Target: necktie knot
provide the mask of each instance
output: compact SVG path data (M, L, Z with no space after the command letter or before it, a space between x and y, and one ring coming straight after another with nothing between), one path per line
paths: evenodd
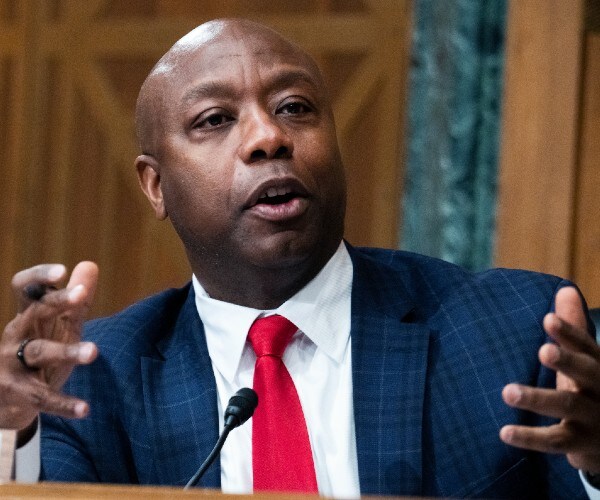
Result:
M250 328L248 335L248 339L252 346L257 357L269 355L275 356L281 358L292 337L298 328L290 321L284 317L279 315L273 315L266 317L260 318L255 321Z

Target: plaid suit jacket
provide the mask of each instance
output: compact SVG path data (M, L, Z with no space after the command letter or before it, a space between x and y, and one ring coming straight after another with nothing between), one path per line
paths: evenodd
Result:
M540 324L545 313L552 309L555 291L569 283L554 277L524 271L496 270L475 274L439 260L404 252L349 247L354 269L351 322L354 412L361 493L366 494L532 498L586 498L577 471L571 468L563 456L534 453L506 446L498 438L499 429L510 422L545 426L551 420L505 406L500 391L509 381L552 388L555 375L537 362L537 349L548 340ZM216 387L201 322L194 304L193 290L189 284L182 289L168 290L134 305L113 317L87 322L84 337L97 343L101 354L93 365L76 369L64 389L91 402L91 415L80 422L44 416L42 427L42 477L47 480L182 485L193 475L218 438ZM204 476L201 487L220 487L218 459Z

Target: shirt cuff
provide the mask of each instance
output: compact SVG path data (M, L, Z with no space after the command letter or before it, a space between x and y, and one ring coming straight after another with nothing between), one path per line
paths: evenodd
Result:
M596 488L589 483L586 478L584 473L581 471L579 471L580 477L584 485L587 494L590 500L600 500L600 489Z
M21 483L34 483L39 480L41 460L40 459L40 419L38 418L37 428L35 433L31 439L24 445L15 451L15 481Z

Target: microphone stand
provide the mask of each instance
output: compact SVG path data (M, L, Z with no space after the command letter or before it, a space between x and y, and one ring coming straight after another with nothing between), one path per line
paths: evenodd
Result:
M213 449L206 459L195 474L188 482L184 488L185 491L197 485L198 482L202 476L220 452L230 432L235 426L230 424L225 424L223 431Z
M231 430L245 423L252 415L258 403L258 396L254 390L247 388L242 388L235 393L230 399L224 415L225 419L224 424L224 428L216 444L211 452L195 474L188 482L184 488L185 491L196 485L202 476L220 452Z

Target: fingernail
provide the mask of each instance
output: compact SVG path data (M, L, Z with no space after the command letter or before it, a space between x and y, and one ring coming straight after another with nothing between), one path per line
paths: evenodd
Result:
M81 295L84 289L84 285L80 284L78 285L77 285L68 292L68 296L70 300L74 300L78 299Z
M83 344L79 346L78 356L78 360L81 362L87 362L90 358L92 356L93 350L93 346L90 344Z
M87 415L88 409L87 404L82 402L80 402L76 404L74 409L75 411L76 416L80 418L84 417Z
M504 442L511 442L513 438L514 434L513 430L509 427L504 426L501 430L500 435Z
M516 404L520 400L522 395L522 391L517 387L519 386L512 385L508 385L505 389L504 393L507 402L512 404Z
M51 267L48 272L48 279L52 280L56 280L60 279L63 275L65 271L65 267L62 265L58 264Z

